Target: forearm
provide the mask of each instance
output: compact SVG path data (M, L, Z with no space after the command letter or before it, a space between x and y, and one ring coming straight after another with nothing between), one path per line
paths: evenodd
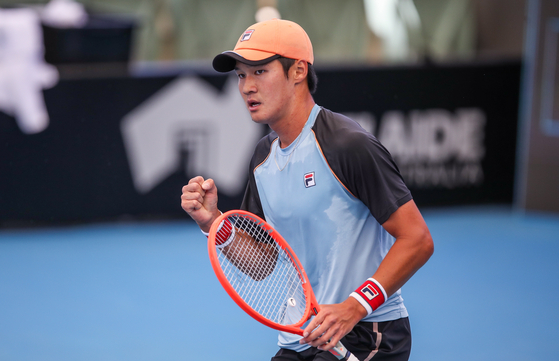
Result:
M369 313L376 309L407 282L427 261L433 253L434 248L432 239L428 228L413 201L409 201L398 209L382 226L394 237L395 241L376 271L372 276L373 280L368 280L356 290L357 298ZM377 297L377 293L382 293L382 297Z
M397 238L394 244L383 260L373 276L384 288L389 298L394 293L399 289L426 263L433 253L433 241L428 231L419 233L416 237L406 238Z
M381 263L373 276L377 281L381 283L389 297L404 285L428 260L434 252L434 246L432 237L426 224L414 201L412 200L401 206L396 212L394 212L390 217L382 226L390 234L395 238L395 242Z

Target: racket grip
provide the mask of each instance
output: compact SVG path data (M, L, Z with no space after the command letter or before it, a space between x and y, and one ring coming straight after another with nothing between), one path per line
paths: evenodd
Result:
M340 360L355 361L359 361L354 355L349 352L345 346L339 341L333 348L329 350L334 356Z

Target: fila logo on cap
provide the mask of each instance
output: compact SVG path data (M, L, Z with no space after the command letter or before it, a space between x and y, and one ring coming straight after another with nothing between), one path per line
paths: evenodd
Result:
M253 29L249 29L245 31L241 37L241 42L244 41L248 41L251 37L254 31Z
M315 177L314 172L311 172L304 175L304 179L305 187L308 188L316 185L315 181Z

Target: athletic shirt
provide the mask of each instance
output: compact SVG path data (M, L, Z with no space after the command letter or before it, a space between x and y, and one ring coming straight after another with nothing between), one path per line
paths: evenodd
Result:
M373 135L367 132L351 119L315 105L299 137L284 149L280 148L277 134L272 132L260 140L251 159L249 181L241 208L256 214L272 225L291 246L304 267L319 304L341 303L368 278L373 275L395 240L381 225L402 205L412 198L390 154ZM399 319L408 315L399 289L380 307L361 321L378 322ZM280 332L277 343L281 347L303 352L309 345L299 345L299 335Z

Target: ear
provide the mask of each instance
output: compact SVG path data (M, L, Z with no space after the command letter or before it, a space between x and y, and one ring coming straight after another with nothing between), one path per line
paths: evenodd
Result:
M302 60L297 60L293 65L291 68L292 73L293 77L295 83L300 83L306 80L306 79L308 72L308 65L306 61Z

